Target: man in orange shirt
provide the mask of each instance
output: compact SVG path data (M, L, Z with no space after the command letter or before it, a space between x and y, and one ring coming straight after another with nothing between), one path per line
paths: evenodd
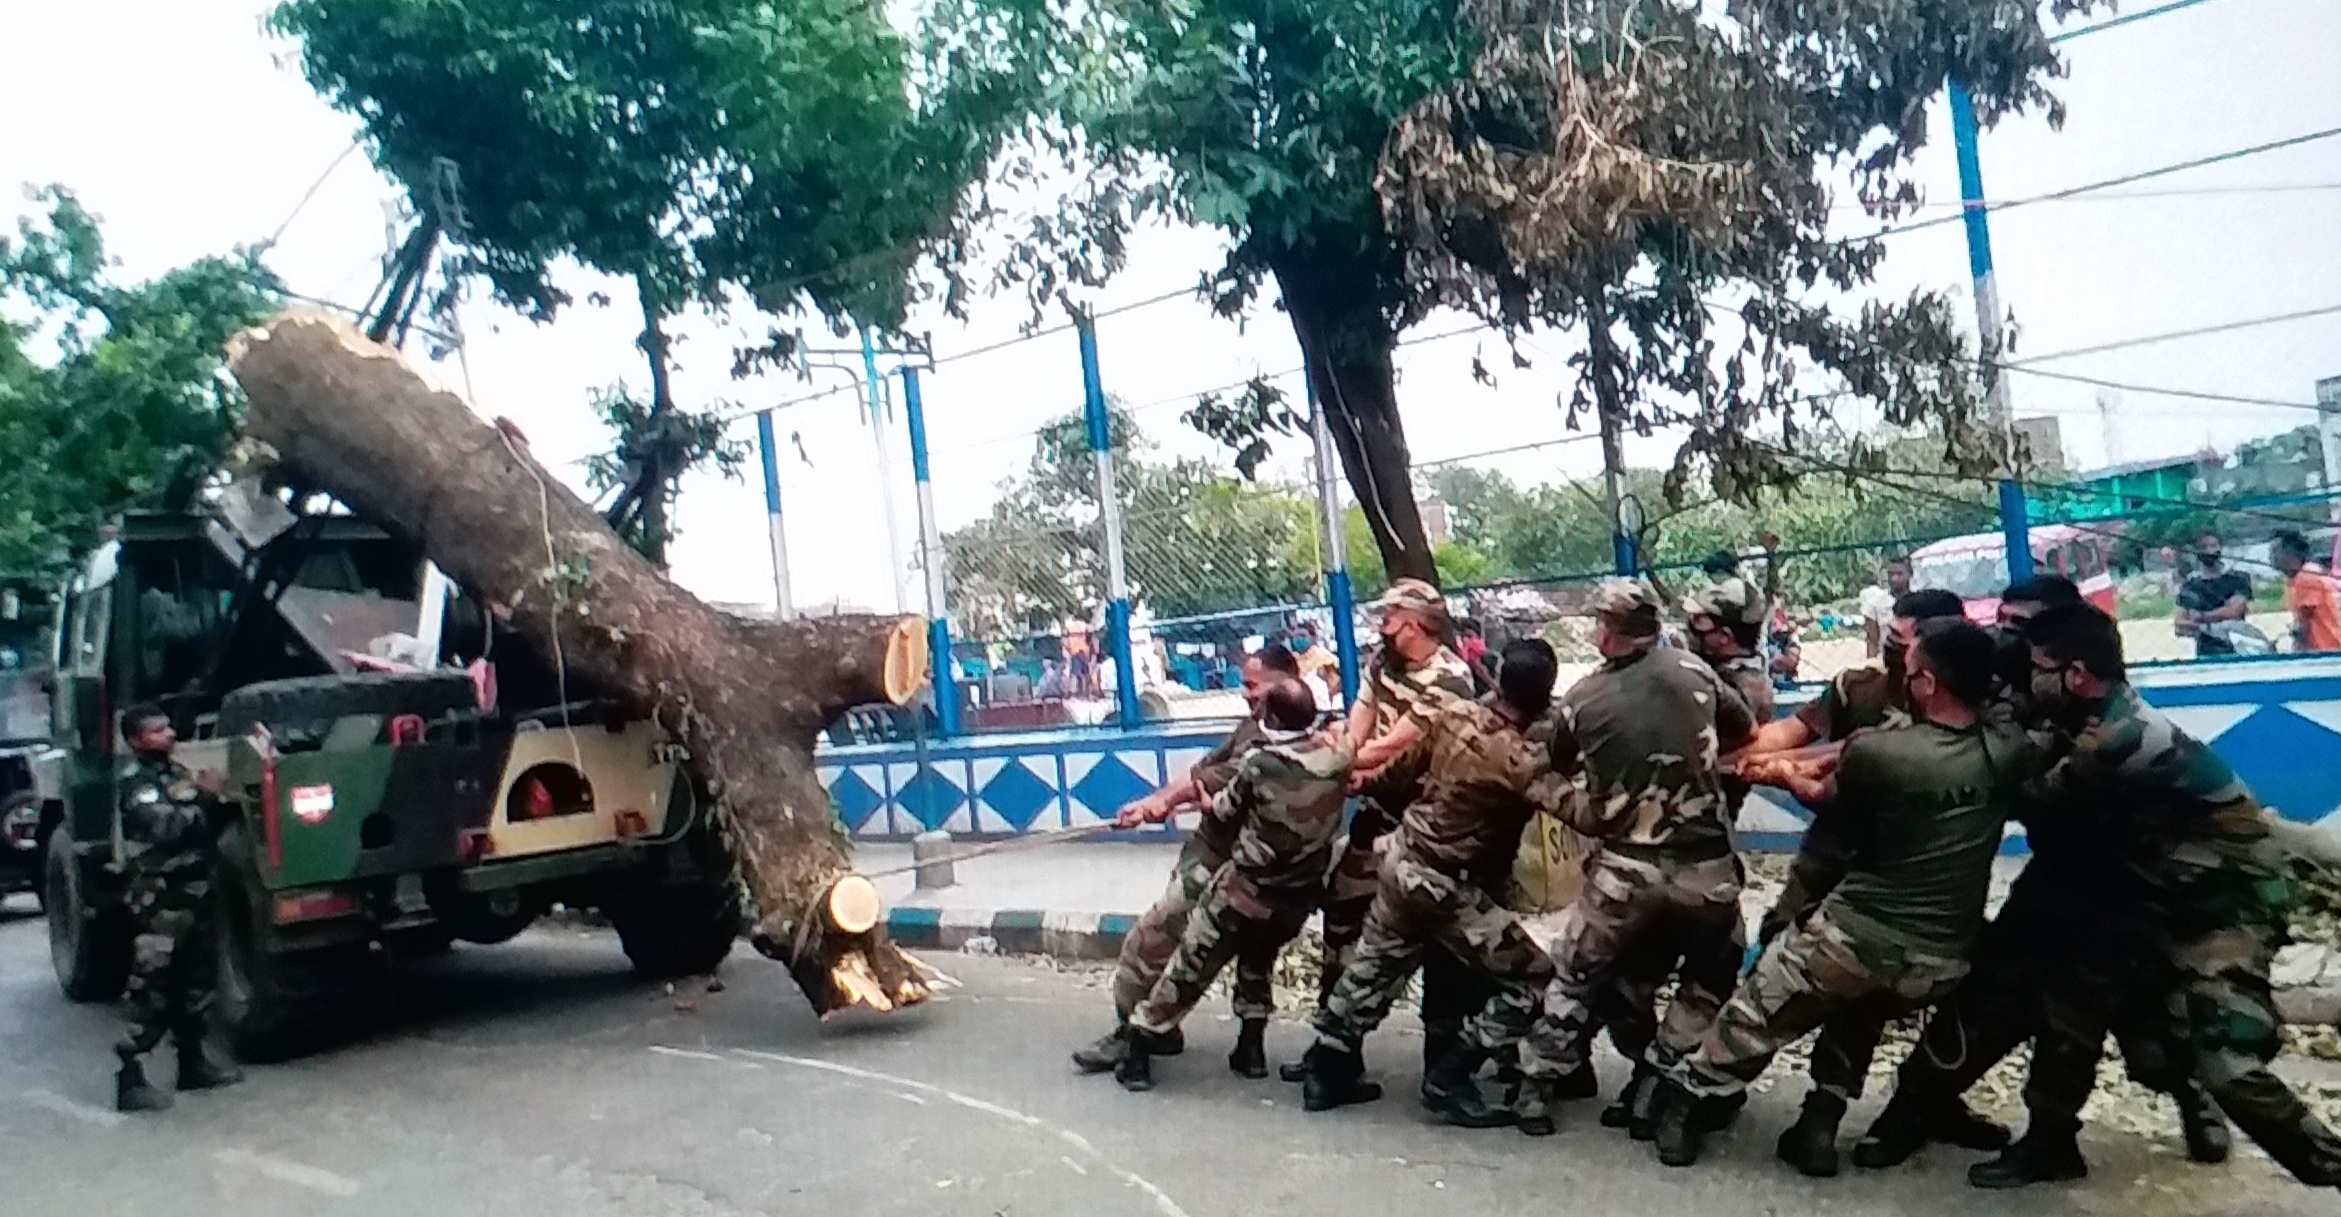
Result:
M2333 578L2325 571L2309 563L2310 545L2300 532L2288 530L2277 535L2272 546L2272 561L2285 578L2284 605L2291 618L2296 651L2341 651L2341 610L2337 610Z

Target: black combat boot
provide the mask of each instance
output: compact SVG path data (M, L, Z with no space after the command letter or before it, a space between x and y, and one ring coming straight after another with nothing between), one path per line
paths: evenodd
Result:
M1998 1158L1971 1166L1968 1175L1971 1185L1978 1188L1996 1190L2012 1189L2037 1183L2078 1180L2087 1176L2088 1167L2077 1146L2076 1127L2069 1125L2061 1128L2028 1128L2025 1135L2010 1145Z
M1644 1113L1643 1126L1649 1126L1647 1116L1651 1088L1658 1076L1655 1070L1646 1063L1637 1063L1627 1084L1622 1088L1614 1102L1601 1112L1599 1122L1604 1128L1625 1129L1635 1126L1637 1112Z
M1960 1098L1953 1098L1933 1109L1925 1133L1929 1140L1979 1152L1995 1152L2005 1149L2013 1139L2007 1127L1974 1111Z
M169 1109L173 1103L172 1094L149 1084L139 1059L124 1055L117 1077L116 1109L122 1112L155 1112Z
M210 1054L202 1035L181 1037L177 1043L177 1069L176 1088L181 1091L198 1091L233 1085L244 1080L244 1073L232 1063L216 1059Z
M1363 1080L1364 1067L1361 1053L1353 1050L1347 1051L1321 1040L1311 1046L1300 1063L1304 1071L1303 1086L1303 1108L1312 1112L1329 1110L1347 1105L1376 1101L1383 1095L1382 1087L1377 1083Z
M1486 1128L1506 1126L1516 1122L1518 1116L1508 1106L1489 1105L1481 1093L1476 1074L1491 1054L1457 1037L1450 1043L1444 1055L1425 1075L1423 1085L1427 1105L1449 1124L1469 1128Z
M1265 1019L1246 1018L1241 1021L1236 1043L1228 1057L1229 1069L1239 1076L1250 1079L1265 1079L1268 1074L1264 1046L1264 1039L1267 1023Z
M1424 1030L1420 1100L1425 1110L1436 1113L1440 1111L1439 1098L1433 1087L1433 1078L1461 1044L1459 1025L1426 1024Z
M1520 1133L1533 1137L1548 1137L1560 1131L1559 1118L1553 1115L1553 1108L1560 1105L1551 1078L1520 1078L1520 1088L1512 1097L1512 1110L1520 1114Z
M1904 1163L1927 1144L1941 1104L1929 1101L1917 1092L1906 1088L1898 1090L1854 1147L1850 1156L1854 1165L1864 1169L1887 1169Z
M1125 1024L1117 1023L1116 1029L1072 1054L1072 1059L1082 1073L1097 1073L1111 1071L1117 1067L1126 1053ZM1183 1029L1175 1029L1166 1036L1156 1037L1152 1056L1178 1056L1184 1051Z
M1092 1074L1114 1070L1126 1056L1127 1048L1123 1025L1118 1023L1115 1029L1072 1054L1072 1060L1083 1074Z
M1806 1176L1818 1178L1834 1177L1840 1172L1840 1160L1836 1142L1839 1126L1847 1108L1846 1097L1825 1090L1815 1089L1806 1095L1799 1120L1782 1133L1776 1144L1776 1156Z
M1156 1053L1156 1047L1165 1037L1157 1037L1134 1025L1125 1025L1122 1031L1125 1049L1122 1059L1114 1068L1114 1079L1128 1092L1142 1092L1152 1090L1154 1083L1150 1062Z
M2180 1084L2172 1093L2181 1120L2183 1137L2190 1158L2197 1163L2212 1164L2225 1162L2231 1156L2232 1140L2226 1120L2206 1089L2190 1079Z
M1289 1083L1303 1083L1307 1076L1307 1067L1305 1059L1282 1063L1276 1070L1279 1080Z
M1556 1100L1565 1102L1578 1101L1597 1097L1599 1093L1599 1079L1592 1062L1588 1059L1581 1062L1575 1069L1555 1080L1553 1088L1553 1096Z
M1654 1085L1652 1104L1654 1119L1653 1137L1661 1163L1671 1167L1685 1167L1697 1163L1709 1123L1697 1096L1677 1083L1661 1078Z

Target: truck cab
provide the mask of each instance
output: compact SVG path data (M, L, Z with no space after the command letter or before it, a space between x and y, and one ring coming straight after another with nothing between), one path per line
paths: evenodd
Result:
M639 968L661 976L711 971L731 949L739 916L708 798L689 776L681 750L651 721L544 664L403 541L346 514L317 513L239 529L228 513L129 517L60 592L56 620L49 785L56 793L43 864L54 965L67 996L102 1001L120 992L129 963L117 789L126 758L116 719L126 706L159 704L180 732L182 764L227 775L219 809L219 1018L239 1054L259 1060L298 1052L395 957L511 938L554 903L604 911Z

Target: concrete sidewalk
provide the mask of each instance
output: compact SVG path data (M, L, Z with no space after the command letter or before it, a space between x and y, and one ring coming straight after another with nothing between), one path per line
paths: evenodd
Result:
M889 875L877 881L888 905L888 932L896 941L913 948L958 949L977 939L988 939L1001 952L1046 954L1065 959L1113 959L1133 921L1164 892L1180 846L1175 842L1065 842L1016 848L954 863L954 885L933 891L917 890L912 874ZM1783 855L1767 855L1780 861L1753 867L1742 903L1745 922L1752 930L1779 890L1776 874L1786 861ZM857 844L854 862L864 872L891 870L911 863L908 844ZM2022 865L2022 858L2002 857L1995 868L1992 899L1995 906ZM1528 918L1533 933L1547 942L1556 934L1559 913ZM954 852L982 847L973 841L956 845Z

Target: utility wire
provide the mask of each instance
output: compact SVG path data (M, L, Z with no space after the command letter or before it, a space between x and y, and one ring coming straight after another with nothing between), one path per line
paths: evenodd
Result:
M1971 205L1963 205L1959 213L1891 226L1853 240L1874 240L1963 221L1968 206L1996 213L2047 202L2065 200L2075 196L2227 162L2341 135L2341 127L2334 127L2184 161L2047 193L2003 202L1981 201Z
M2321 412L2322 407L2312 403L2212 392L2142 385L2096 377L2057 372L2015 364L2002 363L1995 365L2000 371L2146 394L2237 404Z
M264 247L275 245L317 195L326 183L340 167L360 146L360 141L354 137L314 180L292 208L263 244Z
M2130 14L2117 16L2086 26L2052 35L2046 40L2052 44L2060 44L2078 38L2206 3L2209 0L2173 0L2167 3Z
M2341 313L2341 303L2281 314L2217 324L2129 339L2118 340L2042 355L2012 360L2002 366L2024 368L2041 363L2190 338L2333 314Z
M936 367L1007 349L1026 342L1076 329L1076 322L1068 321L1048 326L1014 337L964 351L932 358L928 366ZM1193 298L1197 292L1187 287L1092 314L1092 321L1124 314L1183 297Z

